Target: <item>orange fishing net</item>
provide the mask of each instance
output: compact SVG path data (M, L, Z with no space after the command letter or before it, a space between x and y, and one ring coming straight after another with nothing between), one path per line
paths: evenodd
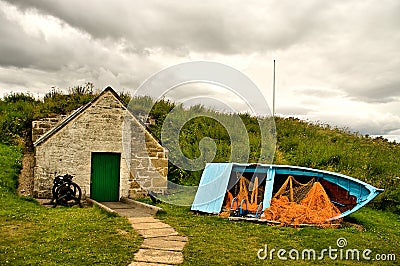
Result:
M291 202L287 196L281 196L275 197L271 200L271 204L269 208L265 209L264 214L264 219L280 222L283 225L288 225L313 224L326 227L332 226L331 222L326 220L340 215L340 211L331 202L320 182L315 182L310 190L300 203Z
M232 194L228 189L227 191L226 197L225 201L224 208L229 210L231 208L231 204L233 200L233 198L234 198Z
M253 188L250 200L248 206L248 211L252 212L256 212L258 208L257 200L258 196L258 177L256 177L254 181Z
M289 176L287 179L278 191L277 193L273 196L277 198L281 196L285 196L289 198L290 202L295 202L300 203L301 200L305 197L312 187L314 182L314 178L312 179L308 182L304 184L297 181L293 176Z
M247 201L248 203L248 190L246 184L246 178L242 176L241 175L240 182L240 188L239 192L236 196L238 200L239 204L241 203L243 199Z
M245 177L241 176L239 182L239 191L237 195L236 196L237 200L233 201L234 198L231 192L227 191L227 194L226 194L224 207L228 209L237 209L243 200L248 204L248 191Z
M254 181L253 188L250 198L250 202L249 199L249 192L247 187L249 182L245 177L241 176L239 182L239 191L237 195L236 196L237 200L233 201L234 197L232 193L228 190L227 190L224 203L223 208L228 210L233 209L237 209L244 199L246 203L245 203L244 207L246 210L246 204L249 212L256 212L258 208L258 202L257 204L258 196L259 185L258 182L258 177L256 177Z

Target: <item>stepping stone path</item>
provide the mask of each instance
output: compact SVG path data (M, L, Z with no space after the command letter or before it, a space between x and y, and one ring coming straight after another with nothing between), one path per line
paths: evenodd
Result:
M133 262L129 266L175 265L183 263L183 256L182 252L184 247L188 241L188 237L179 235L171 226L155 218L154 215L157 211L145 207L132 201L127 202L105 202L99 203L100 207L104 207L104 206L110 210L128 218L128 220L136 231L144 237L144 240L139 251L135 254Z

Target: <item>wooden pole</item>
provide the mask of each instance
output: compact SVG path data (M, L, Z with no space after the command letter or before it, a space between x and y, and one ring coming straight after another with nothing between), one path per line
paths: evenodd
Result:
M290 189L289 193L290 191L290 202L294 202L294 198L293 183L293 176L289 176L290 180L289 183L290 187L289 191Z

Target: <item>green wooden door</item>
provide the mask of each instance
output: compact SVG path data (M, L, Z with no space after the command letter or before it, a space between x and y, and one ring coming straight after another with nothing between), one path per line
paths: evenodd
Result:
M108 201L119 201L119 191L120 169L120 153L92 153L91 164L91 198L97 201L103 202Z

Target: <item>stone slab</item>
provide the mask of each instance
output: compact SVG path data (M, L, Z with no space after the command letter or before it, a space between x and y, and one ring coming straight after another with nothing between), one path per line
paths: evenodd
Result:
M177 232L169 225L155 218L151 215L153 210L149 211L143 206L118 202L102 202L101 204L110 209L110 210L128 218L128 220L136 231L144 237L144 240L140 249L134 256L134 260L129 266L160 266L181 264L183 261L183 256L182 251L188 239L186 236L179 236Z
M144 237L147 238L158 237L171 236L178 235L178 233L172 228L162 228L158 229L145 229L135 230Z
M157 263L145 262L133 262L128 265L129 266L172 266L172 264L161 264Z
M143 210L127 209L112 209L120 215L122 216L129 217L151 217L152 215L152 214L148 212Z
M173 228L167 224L160 222L148 223L148 222L146 223L138 223L132 224L132 226L135 230L148 229L152 229L169 228Z
M181 252L171 251L160 250L150 249L139 249L139 251L135 254L134 258L136 261L143 262L148 262L170 264L178 264L183 263L183 256Z
M101 202L101 204L111 209L115 212L122 216L129 217L149 217L153 215L153 211L149 209L136 205L126 203L118 202Z
M131 217L129 218L128 219L131 224L145 223L148 223L161 222L161 221L152 217Z
M120 200L125 203L133 205L139 207L143 207L147 209L155 215L158 211L162 211L163 209L159 207L145 203L134 200L128 198L122 197ZM146 193L147 193L147 191L143 191Z
M170 235L172 236L168 236L162 237L163 240L172 241L188 242L188 238L186 236L174 235Z
M158 238L148 238L144 239L143 244L142 242L141 248L158 249L163 250L178 251L183 251L185 244L186 246L186 242L165 240L164 238L160 237Z
M128 204L120 202L100 202L104 205L112 209L123 209L131 207Z

